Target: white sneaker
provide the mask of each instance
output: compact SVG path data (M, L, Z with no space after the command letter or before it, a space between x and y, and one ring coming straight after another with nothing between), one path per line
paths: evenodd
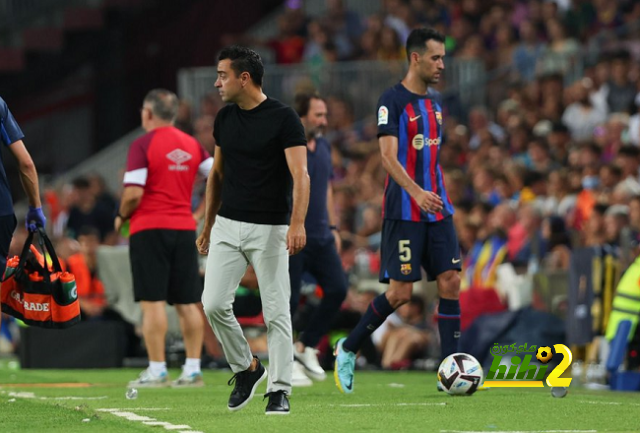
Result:
M313 385L312 381L305 373L304 368L298 361L293 361L292 378L291 384L295 387L308 387Z
M294 359L300 363L303 368L305 374L310 378L317 381L324 381L326 378L326 374L320 365L317 356L317 350L307 346L302 353L297 351L297 350L294 344Z
M154 388L165 387L170 386L169 378L167 372L163 372L160 376L156 376L152 374L149 367L142 372L136 380L129 382L128 386L138 388Z
M204 386L203 375L200 371L187 374L183 371L178 379L172 382L171 386L175 388L192 387L200 387Z

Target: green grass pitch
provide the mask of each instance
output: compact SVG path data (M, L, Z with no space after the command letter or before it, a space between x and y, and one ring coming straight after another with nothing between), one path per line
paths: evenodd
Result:
M356 372L354 395L343 395L337 389L330 374L326 381L307 388L295 388L291 400L292 413L288 416L267 416L263 413L267 402L262 400L266 385L262 384L252 402L243 410L233 413L225 407L231 389L227 384L230 372L205 372L206 387L197 389L139 389L138 398L132 401L125 398L126 383L138 375L138 370L16 370L0 366L0 433L45 432L244 432L475 432L613 432L640 431L640 394L570 388L568 396L562 399L552 398L549 389L492 389L478 392L470 397L452 397L436 391L434 373L416 372ZM44 385L57 383L88 384L84 387L53 387ZM172 377L177 377L179 371L171 370Z

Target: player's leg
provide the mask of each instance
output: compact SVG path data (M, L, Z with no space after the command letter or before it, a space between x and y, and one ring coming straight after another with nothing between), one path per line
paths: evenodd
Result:
M233 312L233 304L236 290L248 266L247 258L240 249L240 228L242 223L218 216L212 230L205 274L204 290L202 296L202 304L207 318L221 344L227 361L235 374L227 384L234 385L228 403L229 410L234 411L242 409L251 401L258 386L267 377L267 372L258 359L252 356L249 345Z
M248 235L243 241L243 248L256 273L260 287L260 297L262 301L262 311L267 329L267 343L269 347L269 382L267 386L267 393L269 400L266 411L268 415L273 413L284 414L289 413L289 403L286 396L291 394L291 376L293 365L293 355L290 302L291 296L291 288L289 278L289 254L286 250L288 226L284 225L250 224L246 223L246 231Z
M458 351L458 343L460 335L460 308L459 301L461 260L459 244L453 223L453 218L449 217L441 221L428 224L427 244L423 264L430 280L435 279L437 283L439 299L438 314L437 318L441 344L441 355L442 359L449 355Z
M135 300L140 302L142 313L142 332L149 359L149 367L143 371L137 380L130 382L130 386L141 387L160 387L169 385L165 355L165 341L167 329L166 302L168 293L170 261L170 252L166 244L161 230L147 230L133 234L130 238L130 258L134 287L134 294Z
M329 242L318 244L312 251L313 260L309 260L309 271L317 280L323 291L323 296L320 303L313 313L301 335L294 351L294 358L303 365L308 376L315 380L324 380L327 376L318 361L315 349L321 339L329 330L332 322L346 296L347 288L347 282L340 258L337 252L334 242L331 238Z
M396 308L410 300L414 281L421 280L420 260L424 246L425 224L406 221L384 220L382 232L380 281L391 284L385 294L378 295L371 303L360 321L346 339L340 340L336 346L336 368L334 372L336 383L342 392L349 393L353 391L353 377L355 366L355 355L364 340L374 332Z
M343 344L344 349L354 353L358 351L363 340L379 327L394 310L410 300L413 282L421 280L420 260L424 246L425 224L406 221L384 220L382 234L380 282L390 284L389 289L372 301L362 319Z
M208 320L222 346L223 351L232 371L238 373L247 370L252 362L252 355L239 323L233 313L233 304L237 287L248 266L248 261L240 250L239 243L239 223L222 217L218 217L212 229L211 238L205 273L204 290L202 296L203 309Z
M291 291L290 306L291 317L292 323L298 307L300 299L300 293L302 282L302 277L304 270L306 258L309 251L309 244L299 253L289 257L289 271ZM293 387L305 387L310 386L313 384L310 378L305 374L305 370L302 364L294 360L292 371L292 377L291 382Z
M205 324L199 306L203 291L199 274L199 268L197 252L193 246L196 240L195 231L181 231L168 232L174 239L168 302L175 305L185 346L186 358L180 377L171 384L175 387L196 387L203 386L201 367L201 355L203 343Z

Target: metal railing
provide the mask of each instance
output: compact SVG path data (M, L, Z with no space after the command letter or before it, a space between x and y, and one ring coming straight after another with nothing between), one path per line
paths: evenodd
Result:
M361 61L332 63L317 65L308 64L286 65L267 65L263 81L263 88L266 94L285 103L290 104L295 93L300 89L312 87L326 96L334 96L346 100L352 106L355 119L359 120L375 114L377 100L384 90L398 82L405 74L407 66L406 61ZM445 70L446 92L458 94L462 106L471 106L485 103L486 91L483 85L492 75L486 72L483 62L479 60L462 60L452 59ZM182 69L178 76L178 91L181 98L185 98L196 105L208 92L215 92L214 84L216 77L216 67Z

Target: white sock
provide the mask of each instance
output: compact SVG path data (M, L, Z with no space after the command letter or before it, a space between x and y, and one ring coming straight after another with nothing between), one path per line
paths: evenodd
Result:
M201 371L201 360L198 358L186 358L185 365L184 363L183 370L185 374L190 374L197 373Z
M166 362L158 362L150 361L149 364L149 369L151 373L155 376L159 376L167 372Z

